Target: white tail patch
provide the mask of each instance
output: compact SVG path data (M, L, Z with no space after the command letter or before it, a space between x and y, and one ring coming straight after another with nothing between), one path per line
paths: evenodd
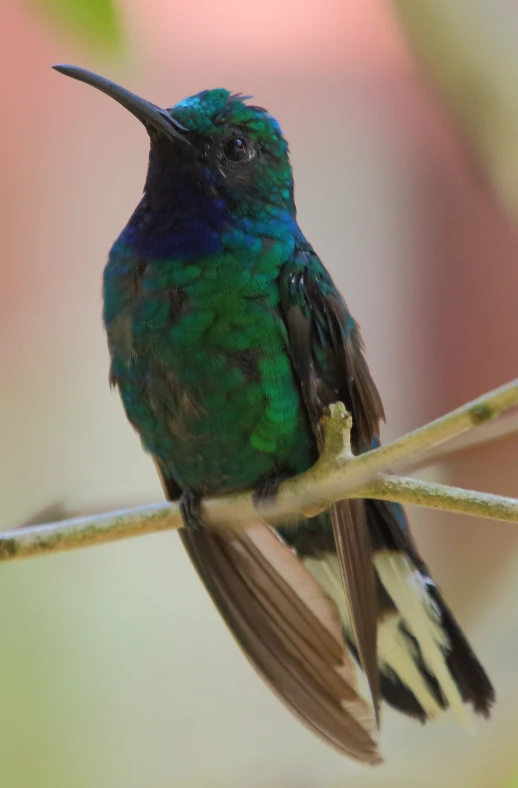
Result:
M392 671L403 684L412 692L427 715L431 719L437 717L442 711L429 688L414 660L411 643L398 628L402 617L395 612L379 622L377 641L379 666L381 671L387 675ZM338 557L327 554L323 559L305 558L303 563L326 592L335 602L340 612L344 628L349 636L354 639L345 594L343 589ZM360 685L364 694L368 694L367 680L361 680Z
M444 657L450 645L440 622L440 612L427 590L427 581L404 556L387 552L375 554L373 558L379 577L397 610L387 615L379 622L377 644L380 670L388 676L392 673L411 691L429 719L437 718L443 711L430 689L415 660L416 655L412 643L399 628L402 621L418 642L424 663L431 674L435 676L445 697L461 722L468 730L473 731L471 722ZM351 625L337 556L329 555L319 558L304 558L303 563L321 587L335 603L339 611L343 626L348 635L352 636ZM364 683L360 678L360 687L365 691Z
M443 711L435 699L415 661L411 643L400 630L401 616L395 612L384 619L379 626L378 633L378 652L383 672L390 677L389 668L406 687L411 691L429 719L436 718Z
M428 594L425 580L406 557L394 552L383 551L374 555L373 559L380 579L409 631L417 640L425 665L438 682L442 692L462 725L472 731L472 725L457 687L448 667L444 654L449 646L446 636L440 625L438 612L433 601ZM411 689L427 713L429 702L425 705L413 684L414 678L412 674L407 672L408 666L407 662L396 665L396 654L402 658L401 650L404 645L402 640L398 651L398 639L393 637L390 645L386 645L384 660L398 675L403 683ZM423 689L431 696L424 680L420 677L421 695L425 698ZM408 660L414 664L414 668L419 672L412 659L407 645L405 649ZM380 628L380 635L389 623L388 619ZM433 717L438 713L431 708ZM380 646L380 656L383 660L383 653ZM394 616L393 620L399 623L398 618ZM438 704L434 701L435 705L440 712Z

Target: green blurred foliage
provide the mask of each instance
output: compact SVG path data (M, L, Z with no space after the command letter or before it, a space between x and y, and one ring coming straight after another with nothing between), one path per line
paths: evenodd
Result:
M88 45L100 48L106 51L116 51L121 48L123 40L120 17L116 4L111 0L22 0L26 5L37 10L41 17L68 34Z

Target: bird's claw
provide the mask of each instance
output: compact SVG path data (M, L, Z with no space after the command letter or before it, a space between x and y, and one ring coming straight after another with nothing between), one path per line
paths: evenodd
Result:
M274 503L277 496L278 490L281 484L293 475L285 472L275 471L264 476L255 489L252 498L255 507L259 508L262 506Z
M202 496L194 490L187 489L183 492L179 500L179 507L183 522L183 524L186 529L198 531L204 530L206 527L201 514L201 504Z

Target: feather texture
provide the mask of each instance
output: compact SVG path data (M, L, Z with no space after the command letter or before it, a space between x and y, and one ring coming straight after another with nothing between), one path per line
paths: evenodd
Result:
M266 480L302 473L316 461L321 440L320 421L324 407L340 399L353 417L351 441L355 454L376 446L383 405L366 363L359 329L326 270L297 225L288 145L277 122L267 112L220 88L196 94L164 112L132 97L130 105L151 131L151 150L143 198L111 251L104 277L104 317L112 363L109 381L119 389L125 411L156 463L169 499L188 493L192 498L259 487ZM402 508L378 501L344 501L293 529L277 526L285 542L259 520L241 532L184 531L180 536L212 598L248 657L273 688L311 728L342 751L364 762L378 762L374 714L356 691L355 674L345 641L367 675L376 712L380 692L395 708L424 720L451 704L459 713L460 699L486 715L494 697L491 684L437 590L415 548ZM102 89L119 99L129 95L104 80ZM172 136L166 114L176 128Z
M355 669L344 642L339 614L336 605L282 540L260 520L249 524L244 531L181 531L181 538L199 574L239 644L262 676L293 711L337 749L362 762L373 764L380 762L376 741L376 729L371 708L357 693Z
M312 251L301 248L292 265L286 266L281 278L281 301L289 334L292 358L300 381L304 399L317 440L320 444L320 420L325 407L338 399L344 402L353 416L353 442L357 449L371 445L383 411L379 395L363 359L361 339L355 323L349 315L329 277ZM372 547L363 502L350 500L333 504L330 513L354 638L362 667L367 677L375 711L378 717L380 686L377 653L377 628L378 604L375 574L372 559Z
M362 501L352 499L333 504L330 511L340 568L353 635L359 655L361 664L367 678L377 719L379 714L380 686L377 653L378 604L376 580L372 558L372 549Z
M426 586L426 580L416 568L412 566L408 558L398 553L380 550L374 557L374 563L380 579L398 611L406 627L416 640L426 668L434 676L447 703L452 707L463 726L471 728L461 696L448 667L445 656L451 647L442 625L440 612L428 593ZM402 679L406 673L400 672Z

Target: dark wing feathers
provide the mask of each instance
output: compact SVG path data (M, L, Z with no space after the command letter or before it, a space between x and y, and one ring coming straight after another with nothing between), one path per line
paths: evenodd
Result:
M375 722L369 705L357 694L354 667L345 643L338 608L299 559L305 543L304 531L297 540L297 554L260 520L239 532L181 531L180 536L197 571L238 643L268 684L307 725L342 752L366 763L379 763ZM282 316L288 329L292 362L318 443L320 417L325 406L340 399L353 416L352 445L356 454L378 444L378 423L384 416L380 397L369 373L358 328L324 268L309 247L303 246L292 261L284 266L279 281ZM408 554L420 570L427 571L416 551L405 520L391 504L350 500L334 504L331 511L335 543L340 561L355 643L350 643L353 653L357 654L368 679L376 711L381 687L387 701L406 713L423 719L427 717L406 685L378 672L377 625L380 586L376 579L371 550L387 548ZM454 649L446 658L464 699L472 701L477 711L486 713L493 698L492 687L435 587L429 590L442 610L442 620ZM331 534L307 525L308 555L321 543L325 553ZM173 480L162 478L167 496L175 500L181 492Z
M368 680L376 714L378 718L380 695L380 683L377 653L378 601L376 576L372 559L372 549L363 501L351 499L346 501L334 503L330 510L337 551L354 637L357 645L360 662Z
M353 418L352 442L354 451L363 451L371 447L383 414L382 403L362 354L362 341L356 324L349 314L344 303L318 258L310 250L301 250L293 262L286 265L280 279L281 305L290 340L290 352L300 383L303 396L316 436L319 441L319 424L324 408L337 400L343 401ZM380 684L377 654L377 634L378 602L376 578L364 502L348 500L332 505L331 516L352 626L362 667L367 677L376 712L379 706Z
M349 313L344 302L329 276L315 255L305 252L298 255L292 263L287 263L281 274L280 285L282 311L289 333L293 363L301 383L306 406L313 420L320 420L323 407L339 398L354 416L355 451L364 451L371 448L374 436L378 434L379 423L384 417L383 405L363 355L363 345L357 324Z
M357 693L355 668L345 643L338 609L289 547L261 520L237 532L182 529L179 535L202 581L232 633L252 664L286 705L313 730L341 752L362 762L374 765L381 762L376 740L376 724L371 709ZM168 500L176 500L182 492L175 482L165 476L159 464L155 463Z
M363 762L375 764L380 761L372 715L368 705L358 696L354 687L354 669L342 637L338 610L294 554L269 527L259 520L238 533L230 531L218 532L184 530L179 533L189 555L224 619L240 645L262 676L295 713L326 740L344 753Z

